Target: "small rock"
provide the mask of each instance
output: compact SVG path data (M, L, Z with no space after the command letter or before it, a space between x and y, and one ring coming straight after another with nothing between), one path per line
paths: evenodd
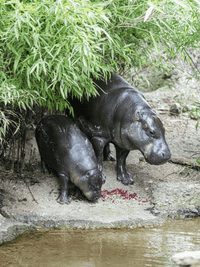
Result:
M181 105L178 103L173 104L170 108L170 114L173 115L177 115L181 113Z
M27 201L27 198L18 198L18 202L20 202Z
M189 205L188 207L192 213L194 213L198 214L198 210L196 209L194 205Z
M168 212L165 210L163 211L161 211L160 214L161 217L167 217L168 216Z
M161 211L155 210L154 209L154 214L159 214L160 212Z
M178 253L172 256L171 260L175 263L181 266L200 266L200 251L186 251L184 252Z

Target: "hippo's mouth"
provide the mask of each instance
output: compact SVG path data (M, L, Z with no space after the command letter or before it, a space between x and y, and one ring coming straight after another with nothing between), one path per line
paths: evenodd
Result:
M90 200L92 202L97 202L100 197L101 199L101 191L100 190L98 191L93 192L93 194Z
M99 198L95 198L97 199L91 199L89 200L93 203L99 202L98 201Z
M86 196L89 201L93 202L97 202L98 200L101 196L101 191L100 190L98 191L93 191L83 192L85 196Z
M155 159L156 160L148 159L148 158L144 156L145 161L149 163L151 165L162 165L166 163L170 160L171 157L167 159L162 160L164 159L161 160Z

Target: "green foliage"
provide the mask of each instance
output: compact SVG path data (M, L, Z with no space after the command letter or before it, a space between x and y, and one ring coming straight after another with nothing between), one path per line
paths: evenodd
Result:
M154 64L160 65L158 56L156 62L152 55L152 51L156 50L160 54L160 44L162 44L162 49L172 56L176 55L177 51L184 53L185 46L192 45L197 46L199 39L199 7L196 1L156 1L150 2L143 0L112 0L105 2L82 0L65 0L21 1L17 0L9 1L1 0L0 11L0 49L1 53L0 60L0 87L1 92L5 90L3 97L1 96L0 101L25 108L35 102L42 106L46 106L52 110L53 104L60 112L69 107L67 99L69 93L79 98L84 94L88 97L96 92L91 80L91 74L96 77L102 75L106 76L109 72L119 71L122 62L130 67L134 65L139 68L148 61L154 61Z
M195 162L186 162L184 163L188 166L184 166L178 173L180 174L184 174L183 178L184 177L186 177L186 176L191 174L191 169L195 169L199 170L200 168L200 157L198 157L198 158L193 161Z
M72 109L67 101L69 93L76 97L96 95L96 91L91 79L91 74L95 77L106 76L112 72L119 72L124 66L128 68L133 67L137 70L148 62L168 70L167 62L169 57L175 57L179 51L186 58L185 47L190 46L199 47L200 31L199 16L200 6L199 1L179 0L166 1L162 0L149 1L145 0L110 0L101 2L97 0L44 0L40 1L18 0L5 1L0 0L0 103L22 109L31 108L35 102L41 106L62 111L67 108Z
M197 120L196 126L195 124L196 129L198 128L200 119L200 102L196 101L195 102L196 97L195 92L193 89L189 89L189 96L187 96L183 93L182 93L179 95L175 95L174 98L180 104L180 108L178 111L178 113L183 113L187 112L187 113L191 119ZM188 104L189 102L189 106Z
M103 28L109 21L105 14L101 5L96 4L92 4L88 1L58 1L46 0L41 2L33 1L1 1L1 16L0 27L1 42L0 44L1 54L0 65L1 71L0 84L3 91L6 86L7 92L2 100L8 102L19 105L24 108L30 103L37 102L43 106L47 106L50 110L55 104L57 110L63 111L68 105L66 100L69 92L80 98L84 94L90 96L91 92L95 94L94 87L89 77L91 73L96 77L101 71L104 75L108 70L114 70L106 65L101 51L102 42L106 42L107 47L114 42L107 34ZM19 101L23 95L22 101Z
M200 103L198 102L193 102L195 103L193 104L197 106L188 111L188 114L189 112L191 118L197 120L197 122L195 126L197 130L198 124L199 126L200 116L200 111L199 106L200 108Z
M2 145L5 140L6 133L9 127L10 129L12 128L14 129L13 134L15 134L18 130L20 126L17 122L10 118L10 117L15 118L15 116L18 120L18 117L15 112L14 112L10 110L0 110L0 119L1 123L0 128L0 145Z

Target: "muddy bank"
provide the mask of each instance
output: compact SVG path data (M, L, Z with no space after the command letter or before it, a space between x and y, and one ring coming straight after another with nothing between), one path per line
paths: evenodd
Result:
M130 186L126 186L116 180L115 166L115 162L104 162L104 172L106 175L106 182L102 188L102 198L96 203L91 203L83 198L77 200L71 195L71 203L67 205L61 205L56 202L58 195L59 186L56 177L52 175L43 175L39 170L39 155L37 150L34 161L31 164L32 170L28 169L24 171L22 179L17 178L16 174L12 174L11 171L5 170L3 165L1 166L0 183L0 242L10 240L20 233L29 229L37 229L37 227L45 227L52 228L57 226L76 227L115 227L125 225L131 227L135 227L143 225L150 225L162 223L167 218L182 218L195 217L200 215L200 175L198 169L192 169L185 165L178 163L193 162L198 157L199 147L199 129L195 129L196 121L182 115L172 117L169 113L170 106L175 102L173 98L177 91L160 89L154 92L145 94L146 99L162 120L166 129L166 139L172 153L172 159L175 159L163 165L157 166L150 165L142 160L142 154L137 151L131 151L127 159L127 169L133 176L134 180L134 184ZM30 147L33 146L37 148L34 136L34 131L29 133L26 148L26 159L29 160ZM113 155L115 155L114 147L112 147Z

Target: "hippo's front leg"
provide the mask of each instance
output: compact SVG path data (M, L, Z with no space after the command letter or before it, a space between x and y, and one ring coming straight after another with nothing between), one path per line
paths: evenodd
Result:
M66 175L62 174L58 174L58 178L60 186L60 194L58 198L57 197L57 202L61 204L67 203L66 204L70 203L69 202L68 195L68 185L69 179Z
M116 150L117 162L116 166L117 174L117 179L121 181L124 185L132 185L134 182L132 178L132 175L127 171L126 166L126 158L128 155L130 151L126 149L121 148L116 145L115 144Z

